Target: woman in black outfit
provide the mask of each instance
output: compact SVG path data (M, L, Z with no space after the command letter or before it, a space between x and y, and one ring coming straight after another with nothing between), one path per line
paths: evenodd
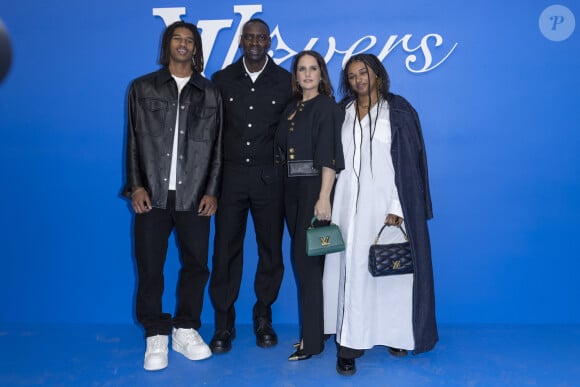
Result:
M319 53L312 51L303 51L294 58L292 69L292 84L295 102L289 104L282 116L276 135L276 140L282 157L286 159L287 171L285 182L285 200L286 220L291 240L291 255L299 293L299 306L301 313L301 340L296 351L288 359L292 361L309 359L312 355L321 353L324 349L322 283L324 256L311 257L306 255L306 232L314 215L320 221L329 221L331 217L331 193L335 180L336 173L344 168L340 130L344 117L344 113L335 102L325 62Z

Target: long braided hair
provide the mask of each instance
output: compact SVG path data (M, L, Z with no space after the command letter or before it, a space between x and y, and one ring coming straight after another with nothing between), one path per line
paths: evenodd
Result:
M358 109L360 95L357 94L352 88L349 81L349 68L352 63L357 62L362 62L367 70L367 76L370 76L368 70L371 69L376 76L376 95L377 105L374 119L371 115L371 97L370 78L367 93L369 104L368 110L369 122L369 143L371 176L373 172L372 165L372 142L375 132L381 106L386 100L390 86L390 79L385 68L378 58L372 54L366 54L362 53L351 57L346 63L342 72L340 87L343 98L341 105L346 108L352 104L355 104L355 118L353 121L352 135L355 140L355 132L357 128L357 123L362 132L361 118ZM360 189L359 175L362 165L362 157L359 157L359 165L358 174L356 168L354 168L355 156L356 152L353 152L353 167L357 180L357 208L358 206L358 196ZM361 146L362 144L362 133L361 134ZM363 150L359 148L359 153Z

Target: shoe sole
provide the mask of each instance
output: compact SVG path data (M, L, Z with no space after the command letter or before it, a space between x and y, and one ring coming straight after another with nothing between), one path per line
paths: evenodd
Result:
M165 362L158 366L152 367L154 366L146 366L144 363L144 369L147 371L156 371L161 370L167 368L168 364L168 361Z
M147 371L157 371L162 370L166 368L167 368L168 364L166 364L160 367L148 367L144 366L144 369Z
M223 354L229 352L232 348L231 344L229 347L212 347L210 344L210 349L212 353L217 354Z
M388 352L393 356L398 357L404 357L408 355L408 351L404 350L402 351L398 351L391 349L393 348L388 348Z
M336 368L337 372L341 375L346 376L351 376L355 374L356 372L356 368L352 370L346 370L348 371L342 370L337 364Z
M188 354L187 353L185 349L180 345L177 343L173 342L172 344L172 348L174 351L179 353L186 357L187 359L195 361L199 360L203 360L209 358L212 354L211 350L205 351L201 353L192 356Z
M274 346L278 344L278 341L272 341L274 340L260 342L257 340L256 339L256 344L258 347L265 348L269 348Z
M270 348L278 344L278 342L276 341L269 341L266 343L258 343L256 340L256 345L261 348Z

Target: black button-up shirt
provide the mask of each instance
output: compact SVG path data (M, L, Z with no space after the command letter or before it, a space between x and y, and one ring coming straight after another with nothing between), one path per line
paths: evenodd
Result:
M282 112L291 96L291 73L275 64L270 57L264 69L254 83L245 70L242 57L238 60L224 69L213 74L212 80L220 89L223 101L224 117L223 133L224 159L224 165L271 166L274 162L274 134Z

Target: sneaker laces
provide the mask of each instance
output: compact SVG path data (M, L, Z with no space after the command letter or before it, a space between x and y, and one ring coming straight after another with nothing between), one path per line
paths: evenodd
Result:
M184 341L185 340L188 344L191 343L195 345L199 344L203 341L202 340L199 334L196 330L192 328L190 329L182 328L180 334L180 335Z
M148 348L149 352L159 352L164 350L165 348L165 344L162 336L158 335L153 337L148 340Z

